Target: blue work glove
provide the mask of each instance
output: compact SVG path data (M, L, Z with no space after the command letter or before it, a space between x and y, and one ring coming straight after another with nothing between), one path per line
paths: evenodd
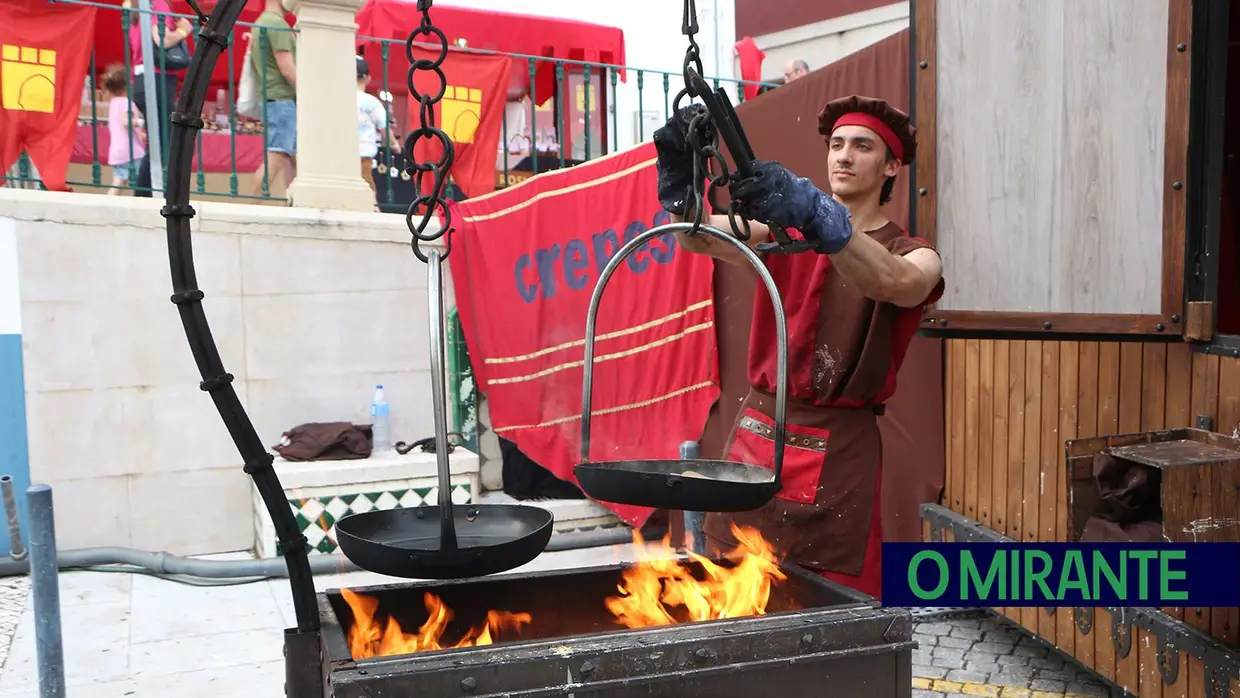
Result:
M688 142L687 135L689 123L697 114L705 112L705 107L699 103L682 108L670 117L665 124L654 132L653 137L657 154L657 189L659 202L664 209L673 214L684 215L687 207L692 207L691 190L694 185L694 153Z
M736 182L730 189L732 198L741 202L741 213L748 219L800 231L817 253L833 254L843 249L852 238L850 214L846 207L813 185L809 179L797 176L778 163L756 160L752 163L754 175Z

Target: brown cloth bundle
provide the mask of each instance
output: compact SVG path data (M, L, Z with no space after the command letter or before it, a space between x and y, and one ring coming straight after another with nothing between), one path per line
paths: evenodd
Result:
M369 458L373 444L372 425L356 425L346 422L330 422L328 423L306 423L295 427L284 433L281 443L272 448L283 458L290 461L343 460Z
M1118 458L1106 453L1100 453L1094 458L1093 471L1099 497L1097 511L1087 522L1081 534L1081 542L1159 542L1163 541L1161 501L1161 470Z

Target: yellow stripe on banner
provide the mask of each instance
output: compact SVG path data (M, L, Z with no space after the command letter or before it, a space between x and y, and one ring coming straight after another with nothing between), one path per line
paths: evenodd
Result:
M666 345L683 338L692 333L699 332L713 327L713 321L688 327L684 330L643 345L619 352L594 357L595 364L631 356ZM492 379L487 380L487 385L518 383L533 380L566 370L584 366L584 360L563 363L544 369L536 373L506 378Z
M548 179L569 175L577 175L580 171L575 167L544 171L514 186L501 189L469 199L473 203L508 194L541 178ZM636 145L628 149L600 157L589 159L588 164L592 165L612 159L628 155L633 151L646 146L647 141ZM467 221L475 219L466 218ZM653 159L647 162L654 162Z
M612 339L637 333L683 317L690 313L713 305L713 300L706 300L691 304L684 309L660 318L631 327L596 336L596 342ZM487 365L513 363L530 360L556 352L585 345L585 339L566 342L552 347L542 349L526 354L507 357L498 357L486 359L483 363Z
M662 396L639 402L591 412L592 418L645 407L672 399L699 389L715 386L714 382L707 381L683 388ZM541 428L581 420L581 415L577 414L546 421L538 424L510 426L493 429L497 433L504 433L521 429Z
M655 157L621 171L613 173L597 179L581 183L539 193L522 202L493 213L465 217L464 222L474 222L494 219L525 208L539 201L549 198L563 195L583 190L615 180L652 165L656 162Z

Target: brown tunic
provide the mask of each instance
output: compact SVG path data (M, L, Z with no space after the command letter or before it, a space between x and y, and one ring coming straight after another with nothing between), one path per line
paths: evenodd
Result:
M768 255L765 261L784 302L788 334L789 396L781 493L759 510L734 514L708 514L704 529L713 546L734 547L729 522L755 527L793 562L818 569L852 575L861 575L867 541L875 532L870 530L881 457L881 439L875 416L895 390L895 376L922 317L922 307L904 308L867 299L840 273L832 273L830 256L809 253L793 255ZM749 361L750 389L725 447L724 458L773 468L774 445L770 438L773 423L777 344L773 311L764 286L760 283L755 294ZM930 245L892 223L867 233L897 256ZM935 302L944 289L942 280L922 305Z

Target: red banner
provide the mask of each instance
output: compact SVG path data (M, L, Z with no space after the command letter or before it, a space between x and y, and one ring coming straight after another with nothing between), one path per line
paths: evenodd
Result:
M75 130L92 44L82 38L93 35L96 11L93 6L35 0L5 0L0 27L0 176L10 168L24 150L28 152L46 187L52 190L66 190L65 179L75 141Z
M751 37L746 36L734 45L734 50L739 60L742 80L755 83L761 81L761 69L765 54ZM754 99L759 93L759 84L744 84L744 100Z
M585 328L590 299L604 267L628 240L670 220L657 201L654 145L649 143L564 170L542 174L517 186L454 205L453 250L449 257L457 305L479 388L486 393L493 429L562 479L576 483L572 469L581 459L580 448ZM609 281L599 307L595 335L590 458L593 462L677 457L680 442L699 439L719 389L712 289L713 262L705 256L684 253L670 232L644 244L622 262ZM631 525L641 526L652 510L604 503Z
M505 56L473 54L450 50L441 67L448 83L443 98L433 107L435 123L453 141L454 159L452 170L454 181L470 198L494 191L497 153L504 116L511 61ZM442 156L442 144L433 138L419 138L414 147L414 158L419 161L438 161ZM437 95L442 83L435 71L415 71L414 86L419 94ZM420 102L412 94L408 101L408 131L413 134L420 125ZM415 59L436 60L439 52L413 47ZM428 194L433 182L429 174L424 176L424 193Z

